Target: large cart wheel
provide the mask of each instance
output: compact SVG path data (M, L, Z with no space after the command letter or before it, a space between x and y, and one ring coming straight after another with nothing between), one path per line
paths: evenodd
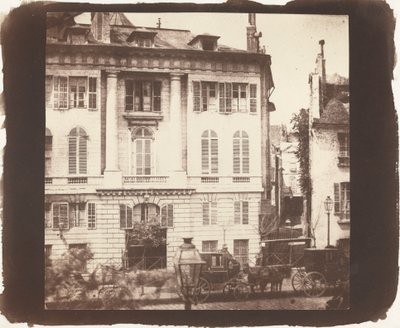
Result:
M197 286L196 293L196 297L197 303L202 303L206 301L210 295L211 289L210 283L206 279L201 277L199 281L198 288Z
M326 279L324 275L322 273L318 272L310 272L304 277L303 290L306 295L310 297L319 297L323 295L326 290Z
M306 274L304 271L300 270L299 271L295 273L292 277L291 281L292 287L294 291L302 291L304 287L304 279L306 275Z
M245 300L248 298L249 294L249 286L243 283L238 283L234 289L233 294L235 299L238 300Z

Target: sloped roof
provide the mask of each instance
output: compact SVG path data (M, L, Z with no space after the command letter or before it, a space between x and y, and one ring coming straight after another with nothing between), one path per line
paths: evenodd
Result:
M122 13L115 12L110 14L110 24L116 26L134 26L126 16Z
M335 98L330 100L326 106L324 111L319 119L315 119L315 122L322 124L349 124L349 114L348 110L342 102Z

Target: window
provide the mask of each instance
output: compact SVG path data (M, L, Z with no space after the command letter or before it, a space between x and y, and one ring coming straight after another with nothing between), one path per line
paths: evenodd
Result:
M233 141L233 174L249 174L249 141L248 134L244 131L238 131L234 134Z
M248 201L235 201L234 204L234 224L248 224L249 222L249 208Z
M218 138L216 133L212 130L207 130L203 132L201 142L201 146L202 168L202 174L213 174L218 173Z
M160 223L160 209L157 205L149 203L142 203L134 206L133 211L133 222L150 223Z
M142 111L151 112L149 111L157 112L161 112L161 81L151 81L129 80L125 80L125 111Z
M46 106L50 108L52 103L55 109L82 108L96 109L97 105L97 78L93 77L79 76L46 76Z
M96 204L94 203L88 203L87 211L88 229L95 229L96 227Z
M194 111L205 111L213 109L216 109L217 101L217 83L213 82L205 82L193 82L193 91L194 107Z
M248 244L248 240L234 240L234 257L240 264L242 268L244 264L248 264L249 249Z
M348 166L349 164L349 137L347 133L340 133L338 134L339 148L339 154L338 158L339 160L338 165L341 166Z
M61 77L55 76L54 79L54 85L53 83L54 89L53 97L54 103L54 108L59 109L67 109L68 107L68 77L63 76Z
M232 111L232 84L230 83L219 83L219 112L222 113L231 113Z
M153 134L149 129L145 128L140 128L134 131L133 140L134 145L133 150L134 151L133 156L134 171L136 172L136 175L152 175L152 152Z
M173 204L165 204L167 205L163 205L161 209L161 226L166 227L173 227Z
M44 255L46 264L44 265L48 266L51 266L52 247L52 245L45 245L44 251Z
M247 84L239 83L233 83L232 88L232 110L235 112L246 112L247 110Z
M207 241L202 241L202 252L214 252L218 251L218 241L216 240L209 240Z
M45 176L47 176L50 174L51 170L51 162L52 146L52 142L53 138L50 130L46 128L45 135Z
M69 140L69 174L87 174L87 134L82 128L78 127L71 130L68 138Z
M152 40L148 38L136 38L135 40L134 38L133 44L138 47L142 47L151 48L152 46Z
M340 183L334 183L334 213L339 216L341 220L350 220L350 183L348 182L344 182Z
M133 228L133 218L132 207L124 204L120 204L120 229L129 229Z
M204 202L203 205L203 225L216 225L217 223L217 202Z
M69 229L69 208L68 203L53 203L52 206L52 225L53 229Z
M250 112L253 113L257 112L257 85L255 84L250 84Z

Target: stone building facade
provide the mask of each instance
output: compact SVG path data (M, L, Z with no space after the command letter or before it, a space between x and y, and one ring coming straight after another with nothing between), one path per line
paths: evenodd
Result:
M310 122L310 173L312 181L311 212L311 226L315 229L314 234L316 239L317 247L325 247L328 243L328 218L323 204L328 195L334 202L332 211L330 215L330 245L343 247L349 252L350 222L350 159L349 136L349 80L336 74L326 77L324 51L324 41L320 40L321 52L317 56L315 73L310 74L309 82L311 91Z
M220 249L225 245L243 263L253 260L259 249L259 219L270 206L269 122L268 101L273 86L270 57L260 51L254 15L249 16L248 50L237 50L218 43L219 36L209 34L193 35L191 31L134 26L123 13L48 14L46 57L46 103L45 250L53 259L69 248L90 248L94 255L92 264L110 262L134 265L137 257L145 258L144 268L171 266L173 256L183 237L191 236L196 247L204 252ZM166 240L166 246L141 248L127 237L137 223L159 225Z

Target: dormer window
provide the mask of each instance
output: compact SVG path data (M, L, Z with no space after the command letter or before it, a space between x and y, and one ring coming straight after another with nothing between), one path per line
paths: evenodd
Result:
M216 51L218 47L217 45L217 41L219 38L219 36L217 36L206 34L200 34L202 35L198 35L187 44L198 49L208 51Z
M150 31L146 30L134 30L127 39L127 42L136 47L152 48L154 44L154 38L157 33L155 32Z

